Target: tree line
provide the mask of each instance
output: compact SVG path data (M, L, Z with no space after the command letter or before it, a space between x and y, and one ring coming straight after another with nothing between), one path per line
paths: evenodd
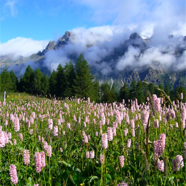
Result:
M106 102L110 103L116 101L120 102L124 99L127 104L129 99L130 100L138 99L138 103L146 102L147 98L147 90L149 90L151 94L155 94L159 97L161 96L161 92L151 83L147 84L140 81L139 82L133 81L129 86L126 82L120 89L118 93L116 90L115 85L111 85L105 82L101 84L95 79L91 73L89 66L83 55L81 54L74 65L71 61L63 67L60 63L55 71L54 69L49 77L45 75L38 69L33 70L30 65L26 69L22 77L18 81L18 79L12 69L9 73L6 67L0 75L0 92L4 91L11 92L25 92L34 95L39 95L43 97L55 97L58 99L70 98L75 96L79 98L86 98L90 97L91 101L100 102ZM160 83L159 88L162 89L170 96L171 100L180 100L180 94L183 93L183 98L182 102L186 102L186 91L183 86L170 90L168 84L163 87Z

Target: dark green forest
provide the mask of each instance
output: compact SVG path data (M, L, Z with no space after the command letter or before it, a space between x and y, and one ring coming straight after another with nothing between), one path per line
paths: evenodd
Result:
M30 65L26 68L23 76L18 80L18 79L12 69L9 73L8 68L4 68L0 75L0 92L6 91L7 93L12 92L25 92L34 95L51 98L62 99L74 97L83 98L87 99L89 96L91 101L109 103L116 101L121 103L124 99L127 104L129 99L130 100L138 99L138 103L146 102L147 98L147 90L149 90L151 94L155 94L160 97L160 92L152 83L148 84L140 81L138 82L134 81L129 85L126 83L121 87L119 91L116 91L115 84L111 85L105 82L106 83L99 84L98 80L92 75L87 61L85 60L83 55L81 53L74 66L71 61L67 63L64 67L60 64L58 66L56 72L54 69L50 76L45 75L38 69L33 70ZM170 90L168 84L163 87L160 83L159 88L162 89L170 96L171 100L181 100L180 94L183 93L183 98L182 102L186 102L186 91L183 86Z

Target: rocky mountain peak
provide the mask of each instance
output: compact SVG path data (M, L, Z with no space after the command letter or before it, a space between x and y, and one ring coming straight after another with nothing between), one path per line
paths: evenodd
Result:
M139 34L135 32L136 33L133 33L131 34L129 39L131 40L142 39Z

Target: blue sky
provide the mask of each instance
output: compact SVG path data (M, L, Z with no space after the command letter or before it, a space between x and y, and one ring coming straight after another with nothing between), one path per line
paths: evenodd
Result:
M93 27L98 28L107 24L109 27L118 26L134 28L140 28L141 33L146 33L156 31L157 33L160 27L165 33L172 32L184 34L186 35L186 0L114 0L116 1L110 0L0 0L1 11L0 14L0 48L8 48L10 53L20 46L16 43L27 43L30 53L26 51L21 52L27 55L36 50L40 50L45 47L48 41L57 39L58 37L62 35L68 30L72 30L81 28L88 29ZM107 30L102 29L102 34L107 33ZM14 44L15 48L12 47Z

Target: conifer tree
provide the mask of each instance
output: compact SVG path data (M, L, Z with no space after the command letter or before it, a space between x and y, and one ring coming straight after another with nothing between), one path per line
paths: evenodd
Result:
M33 78L33 82L32 86L33 90L32 89L33 92L31 93L38 95L42 94L41 93L42 87L42 82L41 82L43 75L41 71L39 70L41 69L37 69L34 71Z
M56 96L59 97L64 98L64 92L66 88L67 83L66 82L66 78L64 72L64 70L61 64L59 64L57 68L56 81Z
M49 78L45 75L43 75L41 79L41 95L43 96L47 96L49 92Z
M121 102L122 102L123 98L127 104L128 103L129 93L128 86L126 82L125 81L123 88L122 86L119 92L118 101Z
M64 68L64 72L66 80L66 89L64 91L64 97L71 97L75 95L73 86L74 84L75 76L75 72L74 67L72 63L72 62L71 60L68 64L67 62Z
M1 74L1 80L0 78L1 82L0 83L1 91L13 91L13 87L12 80L10 74L11 73L9 73L7 68L4 68Z
M49 78L49 92L51 95L52 96L56 95L57 91L57 73L54 69L52 72L52 73Z
M18 90L18 79L15 74L13 70L10 71L10 76L12 84L12 91L14 92Z
M92 98L93 94L93 84L92 79L93 81L93 76L91 74L88 63L87 62L84 58L85 57L81 54L78 58L76 62L75 67L76 76L74 81L74 85L73 87L75 92L75 96L81 98L85 97L86 100L88 97Z
M136 93L137 97L136 98L138 99L138 103L141 104L143 102L145 102L145 98L143 90L143 86L141 81L139 81L136 86L136 90L137 94Z
M22 79L23 83L23 91L29 93L33 93L33 84L34 72L30 65L28 65L26 69Z

